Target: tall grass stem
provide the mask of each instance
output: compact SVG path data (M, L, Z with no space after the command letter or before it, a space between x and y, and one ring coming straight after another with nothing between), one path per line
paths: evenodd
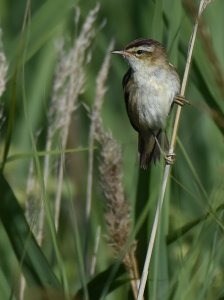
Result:
M155 215L148 247L145 261L142 275L139 288L137 300L142 300L146 285L151 260L154 246L160 218L161 212L166 190L169 175L171 168L171 164L166 164L165 167L161 189L158 201ZM190 40L189 45L186 64L180 91L180 96L184 97L185 92L189 75L190 67L192 59L192 56L196 38L199 22L200 17L202 13L206 7L211 1L205 0L201 0L199 7L198 13ZM182 108L181 106L178 106L176 113L172 135L170 147L169 154L173 154L175 147L177 135L180 119Z

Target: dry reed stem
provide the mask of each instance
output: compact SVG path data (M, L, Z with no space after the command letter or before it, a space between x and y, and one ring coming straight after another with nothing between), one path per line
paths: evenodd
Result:
M40 194L40 187L38 181L36 180L34 166L34 160L31 160L29 166L27 183L26 190L25 214L27 221L34 235L37 236L37 241L38 239L38 235L39 229L38 231L37 213L40 209L39 207L40 203L38 197L36 196ZM26 281L24 276L21 272L20 278L19 291L19 300L23 300L24 298L24 294L26 286Z
M101 100L95 104L96 111L93 115L95 125L95 138L101 146L101 151L100 168L99 166L102 187L106 200L106 211L105 216L109 234L108 241L112 248L116 258L122 257L123 262L126 267L131 279L131 285L135 300L137 298L138 282L139 275L138 271L137 262L135 256L136 245L135 241L130 244L129 242L131 225L130 210L130 206L125 196L122 180L123 180L121 147L112 136L111 132L105 131L105 130L102 124L102 120L99 114L102 104Z
M93 276L95 272L96 263L98 250L100 242L101 232L101 228L99 225L96 232L96 235L94 249L93 254L91 262L90 271L90 276Z
M6 84L6 78L8 69L8 65L5 54L3 49L2 36L2 30L0 27L0 97L1 97L5 90ZM0 129L4 121L3 112L3 105L0 105Z
M48 116L49 122L49 126L47 135L46 150L48 154L51 151L55 136L59 136L61 138L60 145L62 150L65 150L67 141L72 114L76 108L78 98L81 93L83 93L85 81L85 74L84 67L87 62L87 52L95 35L94 23L95 23L99 9L99 5L97 4L94 9L90 11L83 25L79 35L75 40L70 50L65 52L63 40L59 46L59 58L55 73L55 78L53 88L51 105ZM64 173L64 154L62 154L59 163L57 177L57 185L55 201L55 224L56 230L58 229L59 215L61 202L62 188ZM50 172L51 161L50 160L50 154L45 155L44 168L44 180L45 188L47 187L48 179ZM44 218L45 214L43 205L40 212L40 243L42 242L44 223Z
M0 27L0 97L1 97L5 90L6 82L6 77L8 69L8 66L5 54L3 50L2 35L2 31Z
M131 223L130 212L130 206L125 196L122 180L123 180L121 147L112 136L110 132L104 130L101 119L99 119L97 123L96 132L96 139L101 145L100 173L102 189L106 199L106 210L105 217L108 229L108 242L112 248L114 254L117 259L121 258L129 273L131 280L131 285L135 299L137 299L138 281L139 276L138 272L137 263L135 256L136 244L135 240L131 245L129 240L130 236Z
M32 199L34 195L33 193L35 184L34 173L34 167L33 160L31 160L29 168L29 171L27 183L26 196L27 198L25 204L25 215L28 223L30 227L33 231L32 225L36 226L34 225L37 224L32 222L32 217L33 213L37 211L35 205L35 200ZM24 294L26 286L26 281L24 276L21 272L20 276L19 289L19 300L23 300L24 298ZM35 231L35 226L34 229Z
M103 64L99 73L96 80L96 92L92 115L91 119L92 119L90 130L89 139L89 146L88 169L87 188L86 209L86 213L85 215L87 223L88 221L90 216L92 199L91 198L92 193L93 159L94 138L96 125L96 120L99 118L102 105L103 105L104 96L106 91L105 84L108 74L110 62L110 52L112 51L114 44L113 40L109 45Z
M123 178L122 170L121 147L113 138L111 132L106 131L103 126L101 116L100 116L106 89L105 84L108 75L110 60L110 53L113 48L114 42L112 41L107 50L107 54L101 69L97 78L97 83L95 100L93 108L89 142L90 151L89 154L89 163L88 174L89 178L88 183L87 197L86 216L87 220L89 219L91 208L92 180L93 160L93 150L94 140L97 140L101 146L100 173L102 187L106 200L106 210L105 217L107 222L109 234L108 241L110 244L116 257L119 258L123 255L123 261L130 275L132 288L135 299L137 298L137 280L139 277L136 259L135 258L135 250L136 246L134 241L128 248L131 224L130 211L130 206L125 196L122 180Z
M160 217L167 184L171 166L171 165L166 163L163 178L162 185L159 197L157 204L156 211L152 228L152 230L148 246L146 257L139 287L137 300L142 300L145 289L148 276L149 268L151 260L153 250ZM193 50L199 23L199 19L202 13L206 7L211 1L207 0L201 0L199 7L198 13L190 40L189 45L187 59L183 78L180 92L180 96L184 96L188 78L189 77L189 73L192 57ZM176 113L169 152L169 154L173 154L175 146L177 134L180 118L182 107L178 106Z
M87 17L80 34L75 42L74 47L71 52L72 56L72 61L69 62L73 64L71 67L70 75L70 79L68 87L68 98L66 102L66 106L64 108L66 113L65 117L65 121L61 135L62 139L62 146L65 150L68 136L72 113L74 111L77 100L79 95L83 92L85 81L85 77L84 66L87 62L86 53L95 35L94 23L95 23L99 9L99 5L97 4ZM55 208L55 219L56 229L58 228L59 214L60 210L61 196L62 184L63 176L64 156L63 154L60 161L59 170L59 183L56 197Z
M92 201L93 172L94 158L93 152L94 148L94 139L97 119L99 119L101 110L103 103L106 90L106 82L108 75L110 63L110 57L111 59L110 53L114 46L114 41L112 40L109 45L106 54L105 58L96 80L96 86L95 99L92 112L90 129L89 136L89 141L88 146L89 144L88 159L88 168L87 187L86 200L85 221L86 231L85 248L84 253L86 269L87 269L88 244L89 236L89 223L91 211Z

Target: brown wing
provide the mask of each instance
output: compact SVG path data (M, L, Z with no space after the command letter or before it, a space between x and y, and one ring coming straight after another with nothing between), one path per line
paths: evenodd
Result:
M122 84L124 92L124 97L125 101L126 109L129 119L130 122L132 126L137 132L139 131L138 129L132 120L131 115L129 112L129 106L130 94L128 86L129 86L132 74L132 70L130 67L129 69L125 75L124 76L122 82Z

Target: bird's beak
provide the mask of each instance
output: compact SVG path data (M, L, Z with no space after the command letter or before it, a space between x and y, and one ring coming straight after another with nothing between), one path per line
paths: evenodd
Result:
M128 56L129 54L130 53L124 50L116 50L111 52L113 54L117 54L125 56Z
M125 51L121 50L115 50L110 52L113 54L116 54L123 55L123 52Z

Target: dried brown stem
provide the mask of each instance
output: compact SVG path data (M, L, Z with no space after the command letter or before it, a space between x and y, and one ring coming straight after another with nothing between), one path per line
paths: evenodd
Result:
M125 196L122 180L123 179L122 168L121 147L112 136L112 134L104 129L100 115L105 92L106 91L105 84L109 68L110 52L113 48L113 41L108 48L108 53L105 58L102 68L97 79L97 85L95 101L93 109L92 118L91 132L95 137L91 137L90 150L92 150L94 138L98 141L101 147L100 171L101 183L106 200L106 211L105 216L109 231L108 241L112 248L117 259L121 257L128 271L131 279L131 285L135 299L137 298L138 280L139 277L137 263L135 255L136 242L129 243L131 223L130 212L130 206ZM91 202L89 197L87 209L91 207ZM89 182L88 188L91 189L92 179ZM91 158L90 162L93 163L92 153L90 157ZM89 209L86 216L89 217ZM88 195L91 195L90 189L89 191ZM92 171L92 167L88 169Z
M50 168L52 164L50 155L55 138L58 135L61 139L60 143L63 151L66 147L72 115L77 105L78 98L83 91L85 82L85 74L84 67L87 62L87 52L95 35L95 31L94 24L96 20L99 9L99 5L96 5L94 9L90 11L85 21L77 38L75 39L73 44L69 51L65 51L63 46L63 40L60 46L58 63L56 67L55 76L53 87L51 104L48 115L49 125L47 136L46 151L48 153L45 157L44 166L44 183L46 188L48 184L48 180L50 172ZM64 171L64 152L60 158L57 176L57 186L55 200L55 223L56 231L58 228L59 216L61 203L61 199ZM39 225L40 229L39 235L40 244L42 241L44 226L45 211L43 205L40 211Z
M142 300L146 284L150 264L153 250L161 213L164 198L171 166L170 164L166 164L159 198L158 201L150 238L147 251L145 262L139 288L137 300ZM187 59L183 78L181 87L180 96L184 97L186 87L189 75L189 73L192 57L193 50L199 23L199 19L202 13L206 7L211 1L207 0L201 0L199 7L198 13L190 40L189 45ZM176 142L177 135L182 107L178 106L176 113L170 147L169 154L173 154Z
M3 93L5 89L6 83L6 77L8 69L8 65L7 63L5 54L3 50L2 37L2 31L0 27L0 98Z
M136 243L134 242L130 243L130 231L131 225L130 210L130 206L125 196L122 180L123 178L122 169L121 148L119 144L115 141L110 132L105 131L100 120L97 122L96 137L101 146L101 153L100 170L102 187L106 200L106 212L105 216L107 223L109 234L108 241L112 248L116 259L121 257L130 275L132 288L135 300L137 296L138 282L139 277L137 263L135 256Z

